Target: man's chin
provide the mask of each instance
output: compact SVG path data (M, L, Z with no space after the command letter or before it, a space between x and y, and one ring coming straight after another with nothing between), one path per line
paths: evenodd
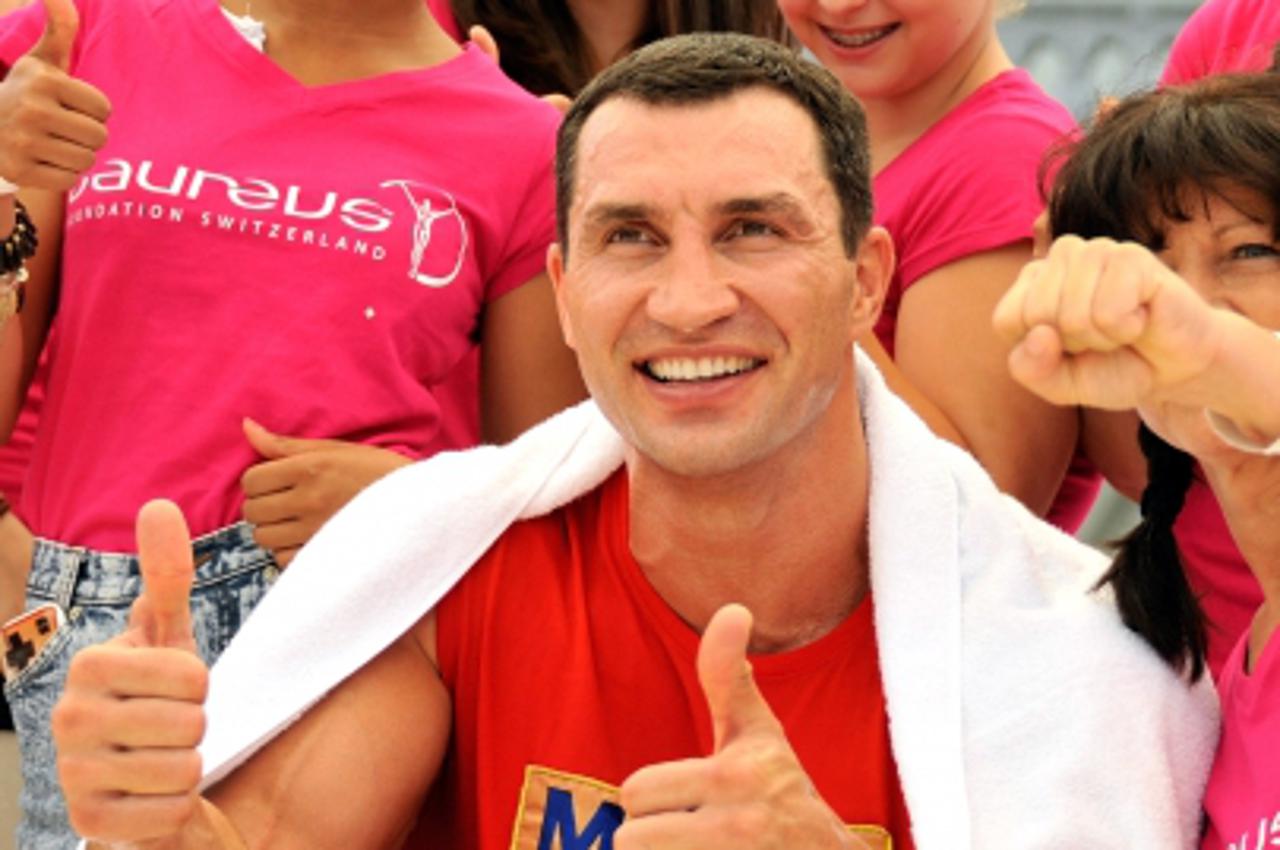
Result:
M695 436L666 434L661 440L640 440L633 444L633 455L637 461L660 469L668 475L692 479L709 479L737 474L757 465L769 453L768 449L746 445L731 438L703 434Z

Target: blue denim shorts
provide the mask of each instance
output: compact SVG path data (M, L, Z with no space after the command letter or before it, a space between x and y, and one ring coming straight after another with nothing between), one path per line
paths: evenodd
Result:
M62 608L66 620L29 666L4 687L17 730L24 785L20 799L22 814L16 841L21 850L74 850L78 841L68 822L65 802L57 779L54 747L50 730L50 715L63 687L71 658L80 649L109 639L124 631L132 604L142 589L137 556L93 551L36 539L27 591L27 609L52 601ZM198 538L193 545L196 567L191 603L196 642L202 658L211 666L279 574L272 555L254 542L249 525L241 523Z

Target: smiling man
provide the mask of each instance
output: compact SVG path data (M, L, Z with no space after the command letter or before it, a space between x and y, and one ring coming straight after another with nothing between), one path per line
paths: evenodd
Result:
M691 36L656 44L617 64L586 89L565 118L558 154L560 241L548 254L565 333L626 462L603 483L547 515L511 526L438 606L231 776L197 797L206 671L190 653L188 540L171 506L148 506L138 524L147 587L127 635L78 656L54 722L72 822L100 842L160 841L145 847L365 848L398 846L528 850L731 848L1167 848L1193 845L1213 732L1212 694L1187 687L1120 624L1108 600L1089 591L1105 563L1046 527L998 492L968 455L935 440L854 351L853 341L875 322L893 257L886 235L873 226L862 112L827 73L775 45L738 36Z

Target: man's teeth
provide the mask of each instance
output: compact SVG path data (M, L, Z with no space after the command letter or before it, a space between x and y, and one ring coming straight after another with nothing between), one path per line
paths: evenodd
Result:
M827 30L828 35L833 41L842 46L854 48L863 47L875 42L887 36L896 29L896 25L890 25L879 29L855 33L842 33L831 30Z
M650 361L646 364L648 372L654 377L664 382L709 380L739 374L757 367L762 361L752 358L733 356L729 357L671 358Z

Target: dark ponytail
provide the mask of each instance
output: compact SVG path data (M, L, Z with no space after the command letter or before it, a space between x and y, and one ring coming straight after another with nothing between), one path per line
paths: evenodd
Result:
M1204 616L1185 576L1173 529L1192 482L1194 466L1192 456L1166 443L1143 424L1137 437L1148 466L1148 483L1141 498L1141 523L1119 543L1119 552L1097 587L1112 586L1123 623L1146 640L1165 661L1195 682L1204 674L1206 653L1206 629Z

